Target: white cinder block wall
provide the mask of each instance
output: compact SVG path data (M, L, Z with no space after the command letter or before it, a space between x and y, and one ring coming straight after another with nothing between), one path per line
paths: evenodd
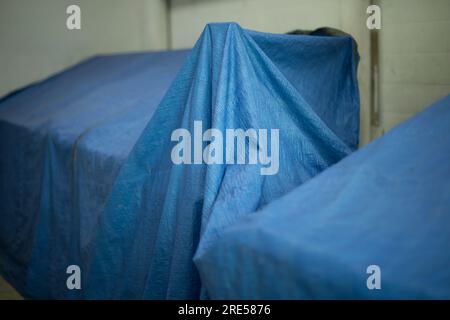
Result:
M170 43L172 48L181 48L192 47L204 28L205 24L209 22L226 22L233 21L239 23L242 27L260 31L276 33L284 33L296 29L313 29L325 26L337 28L350 33L358 42L361 58L358 75L360 88L361 102L361 144L365 144L370 140L369 97L369 64L370 60L369 41L369 31L366 27L366 9L369 4L369 0L242 0L170 0Z
M380 34L380 77L381 131L386 131L405 119L420 111L434 101L450 93L450 0L381 0L380 4L382 11L382 28Z
M380 93L381 123L379 128L370 128L369 94L369 64L370 60L369 31L366 26L368 0L159 0L0 0L0 96L12 90L43 78L95 54L188 47L192 47L207 22L232 21L240 23L243 27L268 32L283 33L297 28L312 29L324 26L339 28L353 35L358 42L361 59L358 75L361 99L361 145L419 111L434 101L450 92L450 0L377 0L382 9L382 28L380 32ZM68 31L65 26L66 16L65 9L69 4L79 4L82 10L82 31Z
M104 53L163 49L167 48L167 13L165 0L11 0L0 0L0 96L12 90L48 76L93 55ZM81 30L75 30L71 31L66 28L66 7L71 4L78 4L81 8Z

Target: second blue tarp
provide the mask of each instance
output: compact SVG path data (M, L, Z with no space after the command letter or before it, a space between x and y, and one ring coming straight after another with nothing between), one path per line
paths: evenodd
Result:
M247 215L252 215L267 204L285 194L352 152L358 144L359 112L359 99L356 75L357 59L354 55L354 43L350 37L332 37L265 34L241 29L237 24L208 24L188 59L142 134L118 176L102 217L92 249L92 255L84 291L87 298L193 299L208 296L207 291L202 291L201 281L193 261L194 253L200 254L214 244L225 230ZM202 121L204 129L217 128L223 132L227 129L279 129L279 172L274 175L260 175L260 165L236 165L218 164L174 165L171 159L171 133L180 127L194 133L194 121ZM238 268L238 265L228 265L223 268Z
M283 197L271 203L251 217L241 219L230 228L207 250L197 253L196 262L208 292L214 299L450 299L450 95L427 109Z

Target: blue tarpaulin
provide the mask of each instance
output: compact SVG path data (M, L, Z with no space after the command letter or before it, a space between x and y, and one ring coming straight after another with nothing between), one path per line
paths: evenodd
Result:
M43 298L63 298L70 296L65 283L67 278L66 267L86 260L87 247L95 234L97 221L120 168L187 56L187 51L147 53L95 57L44 81L33 85L3 98L0 103L0 270L4 277L26 297Z
M197 254L195 261L200 271L204 285L212 298L223 299L450 299L450 95L424 111L289 193L249 217L241 219L225 231L213 245Z
M261 209L351 153L358 145L359 117L359 99L356 76L357 59L353 40L346 36L277 35L244 30L234 23L208 25L195 46L189 53L175 79L173 75L189 52L183 51L95 58L57 76L5 98L0 102L1 162L0 237L1 269L6 278L27 297L52 298L194 298L215 296L203 282L204 273L217 272L202 266L201 279L192 259L196 252L199 257L213 248L224 232L246 216L258 214ZM174 164L171 158L173 130L181 128L194 132L194 121L202 121L204 129L279 129L279 172L274 175L260 175L261 164ZM82 274L82 290L67 290L65 269L70 265L80 265ZM239 260L220 268L238 269Z

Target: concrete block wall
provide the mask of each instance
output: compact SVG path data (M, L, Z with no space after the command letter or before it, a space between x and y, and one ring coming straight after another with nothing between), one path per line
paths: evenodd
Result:
M165 0L11 0L0 0L0 97L10 91L46 77L93 55L108 53L148 50L167 49L167 4ZM67 30L66 25L66 7L72 4L78 4L81 9L81 30Z
M382 11L382 28L380 32L380 86L381 130L386 131L425 108L434 101L450 93L450 0L381 0L380 4Z
M94 54L192 47L207 22L236 21L246 28L275 33L283 33L297 28L312 29L324 26L339 28L353 35L358 42L361 59L358 76L360 86L361 106L361 146L450 92L450 0L377 0L382 9L382 28L380 32L380 96L381 122L378 128L370 128L369 100L370 58L369 31L366 27L366 10L370 0L144 0L41 0L37 1L21 0L0 0L0 96L10 91L46 77ZM82 9L82 31L70 31L65 28L66 8L70 4L79 4Z

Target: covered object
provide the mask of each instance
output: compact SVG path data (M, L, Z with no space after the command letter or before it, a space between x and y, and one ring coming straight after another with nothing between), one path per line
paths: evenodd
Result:
M195 260L202 276L203 282L212 298L232 299L450 299L450 96L447 96L419 114L289 193L249 217L243 218L226 230L212 246L198 251ZM372 275L379 276L377 287L375 280Z
M200 265L201 278L193 261L195 252L200 257L212 248L226 230L248 216L258 215L261 209L351 153L358 145L359 119L359 99L356 76L357 59L354 41L348 36L277 35L244 30L234 23L208 24L193 50L96 57L51 78L3 98L0 102L0 267L2 273L24 296L34 298L154 298L158 299L214 297L218 293L202 285L206 273L214 271ZM201 121L204 129L215 128L223 132L227 129L279 129L279 169L274 175L261 175L261 164L174 164L170 156L175 143L170 137L179 127L194 132L194 121ZM82 290L68 290L66 268L71 265L79 265L82 273ZM223 268L238 270L240 262L232 259Z

